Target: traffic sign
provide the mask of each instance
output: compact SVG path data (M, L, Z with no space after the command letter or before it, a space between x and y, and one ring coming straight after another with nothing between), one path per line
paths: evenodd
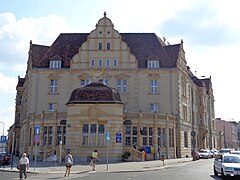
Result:
M35 134L34 141L35 139L35 144L36 144L40 143L40 135L38 133L36 136Z
M0 143L7 143L7 136L3 136L2 134L0 141Z
M106 132L106 141L110 141L110 133L108 132Z
M117 134L116 132L116 143L121 143L122 141L122 135L119 131Z
M35 127L35 134L40 134L40 126L38 125L36 126Z

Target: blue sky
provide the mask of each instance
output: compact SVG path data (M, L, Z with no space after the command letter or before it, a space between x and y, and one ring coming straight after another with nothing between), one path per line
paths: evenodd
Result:
M104 0L100 1L96 0L83 1L79 0L7 0L1 1L0 10L0 117L0 121L5 123L5 134L14 121L14 110L17 79L18 75L24 77L26 72L29 41L32 40L34 44L51 45L58 35L65 32L88 33L94 29L96 24L105 11L114 24L115 29L122 33L131 32L155 32L160 38L165 37L170 44L180 43L183 38L187 62L191 69L198 77L203 76L212 78L215 101L215 116L227 120L232 120L239 121L240 117L238 103L240 100L238 80L240 76L239 68L240 34L240 24L238 20L240 3L238 0L168 0L150 0L146 1L140 0ZM0 135L2 132L2 122L0 125Z

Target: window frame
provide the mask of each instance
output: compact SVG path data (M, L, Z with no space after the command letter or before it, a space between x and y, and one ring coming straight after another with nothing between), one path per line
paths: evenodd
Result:
M158 94L158 80L156 79L151 79L150 82L150 94Z
M90 62L90 67L95 67L96 65L96 60L95 59L91 59Z
M58 80L56 79L50 79L50 85L49 92L52 94L58 93Z
M152 69L159 68L160 66L159 60L148 60L147 63L147 68Z
M50 60L49 63L49 69L61 69L62 63L62 61L60 60Z
M128 80L126 79L118 79L116 83L116 89L121 93L128 93Z
M116 58L113 59L113 65L112 63L113 67L116 67L114 68L118 67L118 59Z
M105 67L109 68L110 66L111 68L111 59L106 59L105 62Z

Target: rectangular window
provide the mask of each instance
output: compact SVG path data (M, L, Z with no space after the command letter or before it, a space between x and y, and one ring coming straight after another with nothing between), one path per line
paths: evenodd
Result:
M81 79L80 82L80 87L83 87L89 84L91 82L87 79Z
M110 50L110 43L107 43L107 48L106 46L107 50Z
M50 69L60 69L61 67L61 61L59 60L53 60L55 61L50 61L49 66Z
M98 49L101 50L102 50L102 43L99 43L98 45Z
M103 65L103 60L102 59L98 59L98 67L102 67Z
M111 66L111 62L110 59L106 59L105 64L106 67L110 67Z
M57 145L61 144L60 143L61 140L62 142L62 144L65 145L66 143L66 126L57 126Z
M48 111L51 112L55 112L57 109L57 104L55 103L49 103L48 106Z
M50 80L50 93L57 93L58 91L58 80Z
M104 146L105 144L105 125L103 124L83 124L82 129L82 145L85 146Z
M117 80L117 87L116 87L119 92L122 93L127 93L127 80Z
M169 147L174 147L174 129L170 128L169 129Z
M43 145L46 146L51 146L52 144L52 131L53 127L51 126L44 126L44 130L43 134L44 136L44 140Z
M150 94L157 94L158 92L158 80L150 80Z
M95 59L91 59L90 63L90 67L95 67Z
M118 67L118 59L113 59L113 67Z
M148 146L148 128L147 127L143 127L142 130L143 144L143 146Z
M132 127L132 145L137 145L138 144L137 131L138 133L137 127Z
M149 60L147 65L149 69L150 68L159 68L159 61L157 60Z
M125 145L127 146L131 146L131 126L126 126L125 135Z
M97 124L91 124L90 127L90 134L94 134L95 135L97 131Z
M149 132L148 137L148 145L151 146L153 145L153 128L151 127L149 127L149 131L147 132Z
M150 112L155 113L156 112L157 114L158 110L158 104L156 103L151 103L150 106Z

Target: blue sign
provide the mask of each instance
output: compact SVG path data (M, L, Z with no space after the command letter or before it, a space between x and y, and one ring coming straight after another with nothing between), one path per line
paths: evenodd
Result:
M1 136L0 143L7 143L7 136Z
M116 132L116 143L121 143L122 141L122 135L119 131L117 134Z
M35 127L35 134L38 134L36 135L40 134L40 126L38 125L36 126Z
M106 132L106 141L110 141L110 133L108 132Z

